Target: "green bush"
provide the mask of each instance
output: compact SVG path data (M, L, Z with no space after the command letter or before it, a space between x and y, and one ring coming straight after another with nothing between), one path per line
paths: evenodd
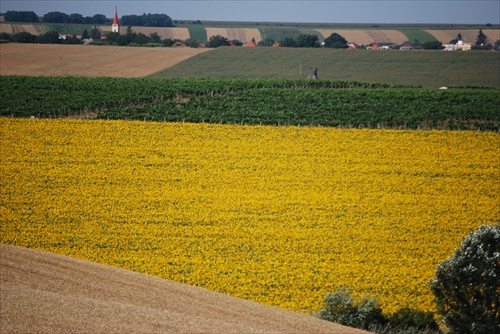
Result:
M324 298L324 302L323 307L318 314L319 318L341 324L342 325L364 329L380 334L433 334L440 333L438 325L434 319L434 313L415 310L405 307L388 316L383 316L379 301L373 298L362 297L357 303L351 295L352 290L341 286L336 292L327 294Z
M405 307L392 314L387 318L391 326L408 329L413 328L421 330L431 329L432 330L439 330L439 327L437 323L434 318L434 314L431 312L426 312L415 310Z
M437 307L437 311L443 318L445 324L449 327L450 333L483 334L500 333L500 226L483 225L476 231L471 233L462 241L460 248L456 249L453 256L439 264L436 273L436 277L430 283Z
M382 314L382 310L377 300L363 297L359 302L355 302L354 298L350 296L352 292L350 289L340 287L335 293L329 293L325 296L323 308L319 314L319 318L352 327L367 329L371 326L379 324L384 324L386 321Z

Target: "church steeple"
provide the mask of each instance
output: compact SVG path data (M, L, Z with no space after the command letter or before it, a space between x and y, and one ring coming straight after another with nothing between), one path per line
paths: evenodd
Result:
M112 26L112 32L120 33L119 32L120 28L119 23L117 11L116 5L115 7L115 11L114 18Z

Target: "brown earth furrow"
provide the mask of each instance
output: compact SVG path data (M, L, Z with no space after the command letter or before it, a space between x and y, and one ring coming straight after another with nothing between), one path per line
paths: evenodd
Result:
M304 314L288 311L217 293L204 289L132 272L59 255L8 245L0 245L0 333L67 333L71 332L100 333L201 333L357 333L369 333L364 331L342 326Z

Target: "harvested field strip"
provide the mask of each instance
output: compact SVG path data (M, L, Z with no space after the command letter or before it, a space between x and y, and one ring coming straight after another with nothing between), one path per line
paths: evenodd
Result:
M9 245L0 245L0 274L2 310L0 314L0 325L3 333L182 333L295 333L313 333L360 334L368 332L342 326L307 315L271 307L209 291L204 289L68 257Z
M409 39L401 32L396 30L370 30L366 32L368 33L368 35L376 42L390 42L398 44L402 44Z
M227 28L207 28L209 27L205 28L207 35L207 39L208 41L211 37L219 35L227 38L229 37L228 30Z
M315 29L321 34L322 34L324 38L328 38L331 34L336 33L340 35L345 38L349 42L353 42L361 45L366 45L375 42L366 30L352 30L330 29Z
M253 38L257 43L262 40L262 38L259 29L255 28L243 28L245 32L245 41L251 41Z
M459 29L455 30L425 30L433 36L439 41L446 44L457 37L458 34L461 34L464 42L468 43L475 44L477 37L479 33L479 30L468 30ZM483 29L483 33L487 36L489 42L493 43L498 40L500 40L500 29Z
M47 27L44 25L20 24L1 23L0 26L0 32L4 32L9 34L13 34L21 32L26 32L30 33L34 35L39 35L40 33L44 33L48 31Z
M2 75L26 75L59 76L61 69L61 56L62 58L62 74L74 76L97 76L120 77L141 77L149 75L169 67L197 54L211 51L210 49L192 48L146 48L107 46L77 45L16 44L2 44L0 51L0 64L2 71ZM94 59L91 65L89 59Z
M358 44L363 45L369 44L373 42L390 42L400 44L408 40L408 39L402 32L395 30L374 30L338 29L315 29L326 38L330 36L333 33L337 33L343 37L349 42L353 42Z

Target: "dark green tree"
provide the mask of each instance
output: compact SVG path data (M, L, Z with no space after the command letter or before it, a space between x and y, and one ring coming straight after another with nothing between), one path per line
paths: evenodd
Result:
M379 302L372 298L363 298L359 301L355 301L351 295L352 291L346 288L340 288L334 293L328 293L324 298L323 308L321 310L319 314L319 318L347 326L366 329L373 325L383 325L386 321L386 320L382 313L382 309Z
M5 42L6 41L10 41L12 40L10 35L8 33L4 32L0 32L0 40Z
M302 34L297 37L297 47L315 48L320 46L319 39L317 35L309 34Z
M59 37L59 33L55 31L49 31L45 33L38 36L37 37L36 42L44 44L57 44L61 43L61 39Z
M422 43L422 48L426 50L439 50L443 48L442 44L440 41L436 41L437 40L433 41L429 41Z
M347 40L337 33L333 33L323 41L326 48L346 48L348 47L347 43L348 44Z
M457 44L459 40L460 41L462 40L462 36L461 33L459 33L456 38L450 41L449 43L452 44Z
M47 13L43 17L43 22L52 23L70 23L71 19L69 15L61 12L55 11Z
M154 32L149 34L149 37L152 43L161 43L162 41L161 37L159 36L157 32Z
M228 46L230 45L229 40L225 37L218 35L214 35L216 36L211 36L207 44L206 43L206 47L212 48L216 48L222 46Z
M122 45L127 45L133 43L135 43L135 41L138 35L134 32L133 31L131 26L128 26L126 31L125 40L125 44L119 44Z
M134 43L141 45L143 45L151 42L151 39L143 33L138 33L136 39L135 37Z
M444 323L449 327L450 333L471 334L488 334L500 332L500 226L483 225L463 239L459 248L455 250L453 256L439 264L436 273L436 278L430 281L430 288L435 297L437 308L437 313L443 316Z
M294 38L290 37L286 37L281 41L280 42L280 46L285 47L297 47L297 42Z
M91 31L90 33L90 37L94 40L100 40L101 36L101 34L99 30L95 25L94 27Z
M89 39L90 37L90 36L87 29L83 29L85 30L82 32L82 39Z
M92 23L95 24L105 24L109 23L109 21L106 17L105 15L101 14L94 14L92 18Z
M482 29L480 29L476 41L476 45L481 46L486 45L487 40L487 36L483 33Z
M260 46L272 46L275 42L274 40L268 37L263 40L259 41L258 44Z
M119 33L115 32L111 32L107 34L107 39L106 39L109 43L113 44L117 44L118 39L120 35Z
M195 40L194 40L189 39L184 42L186 46L188 46L192 48L198 48L199 46L199 42Z
M162 40L162 44L167 47L172 47L175 43L176 42L169 38L165 38L167 39ZM197 43L196 47L198 47L198 42L194 41ZM192 47L194 46L189 45ZM192 42L192 41L193 40L189 41Z
M71 14L70 13L70 18L71 22L69 23L76 24L83 24L85 21L84 17L80 14L75 13Z
M39 19L37 15L32 11L7 11L4 15L4 17L5 21L10 22L39 22Z
M13 40L12 41L20 43L35 43L37 38L36 36L28 32L20 32L13 34L11 38Z

